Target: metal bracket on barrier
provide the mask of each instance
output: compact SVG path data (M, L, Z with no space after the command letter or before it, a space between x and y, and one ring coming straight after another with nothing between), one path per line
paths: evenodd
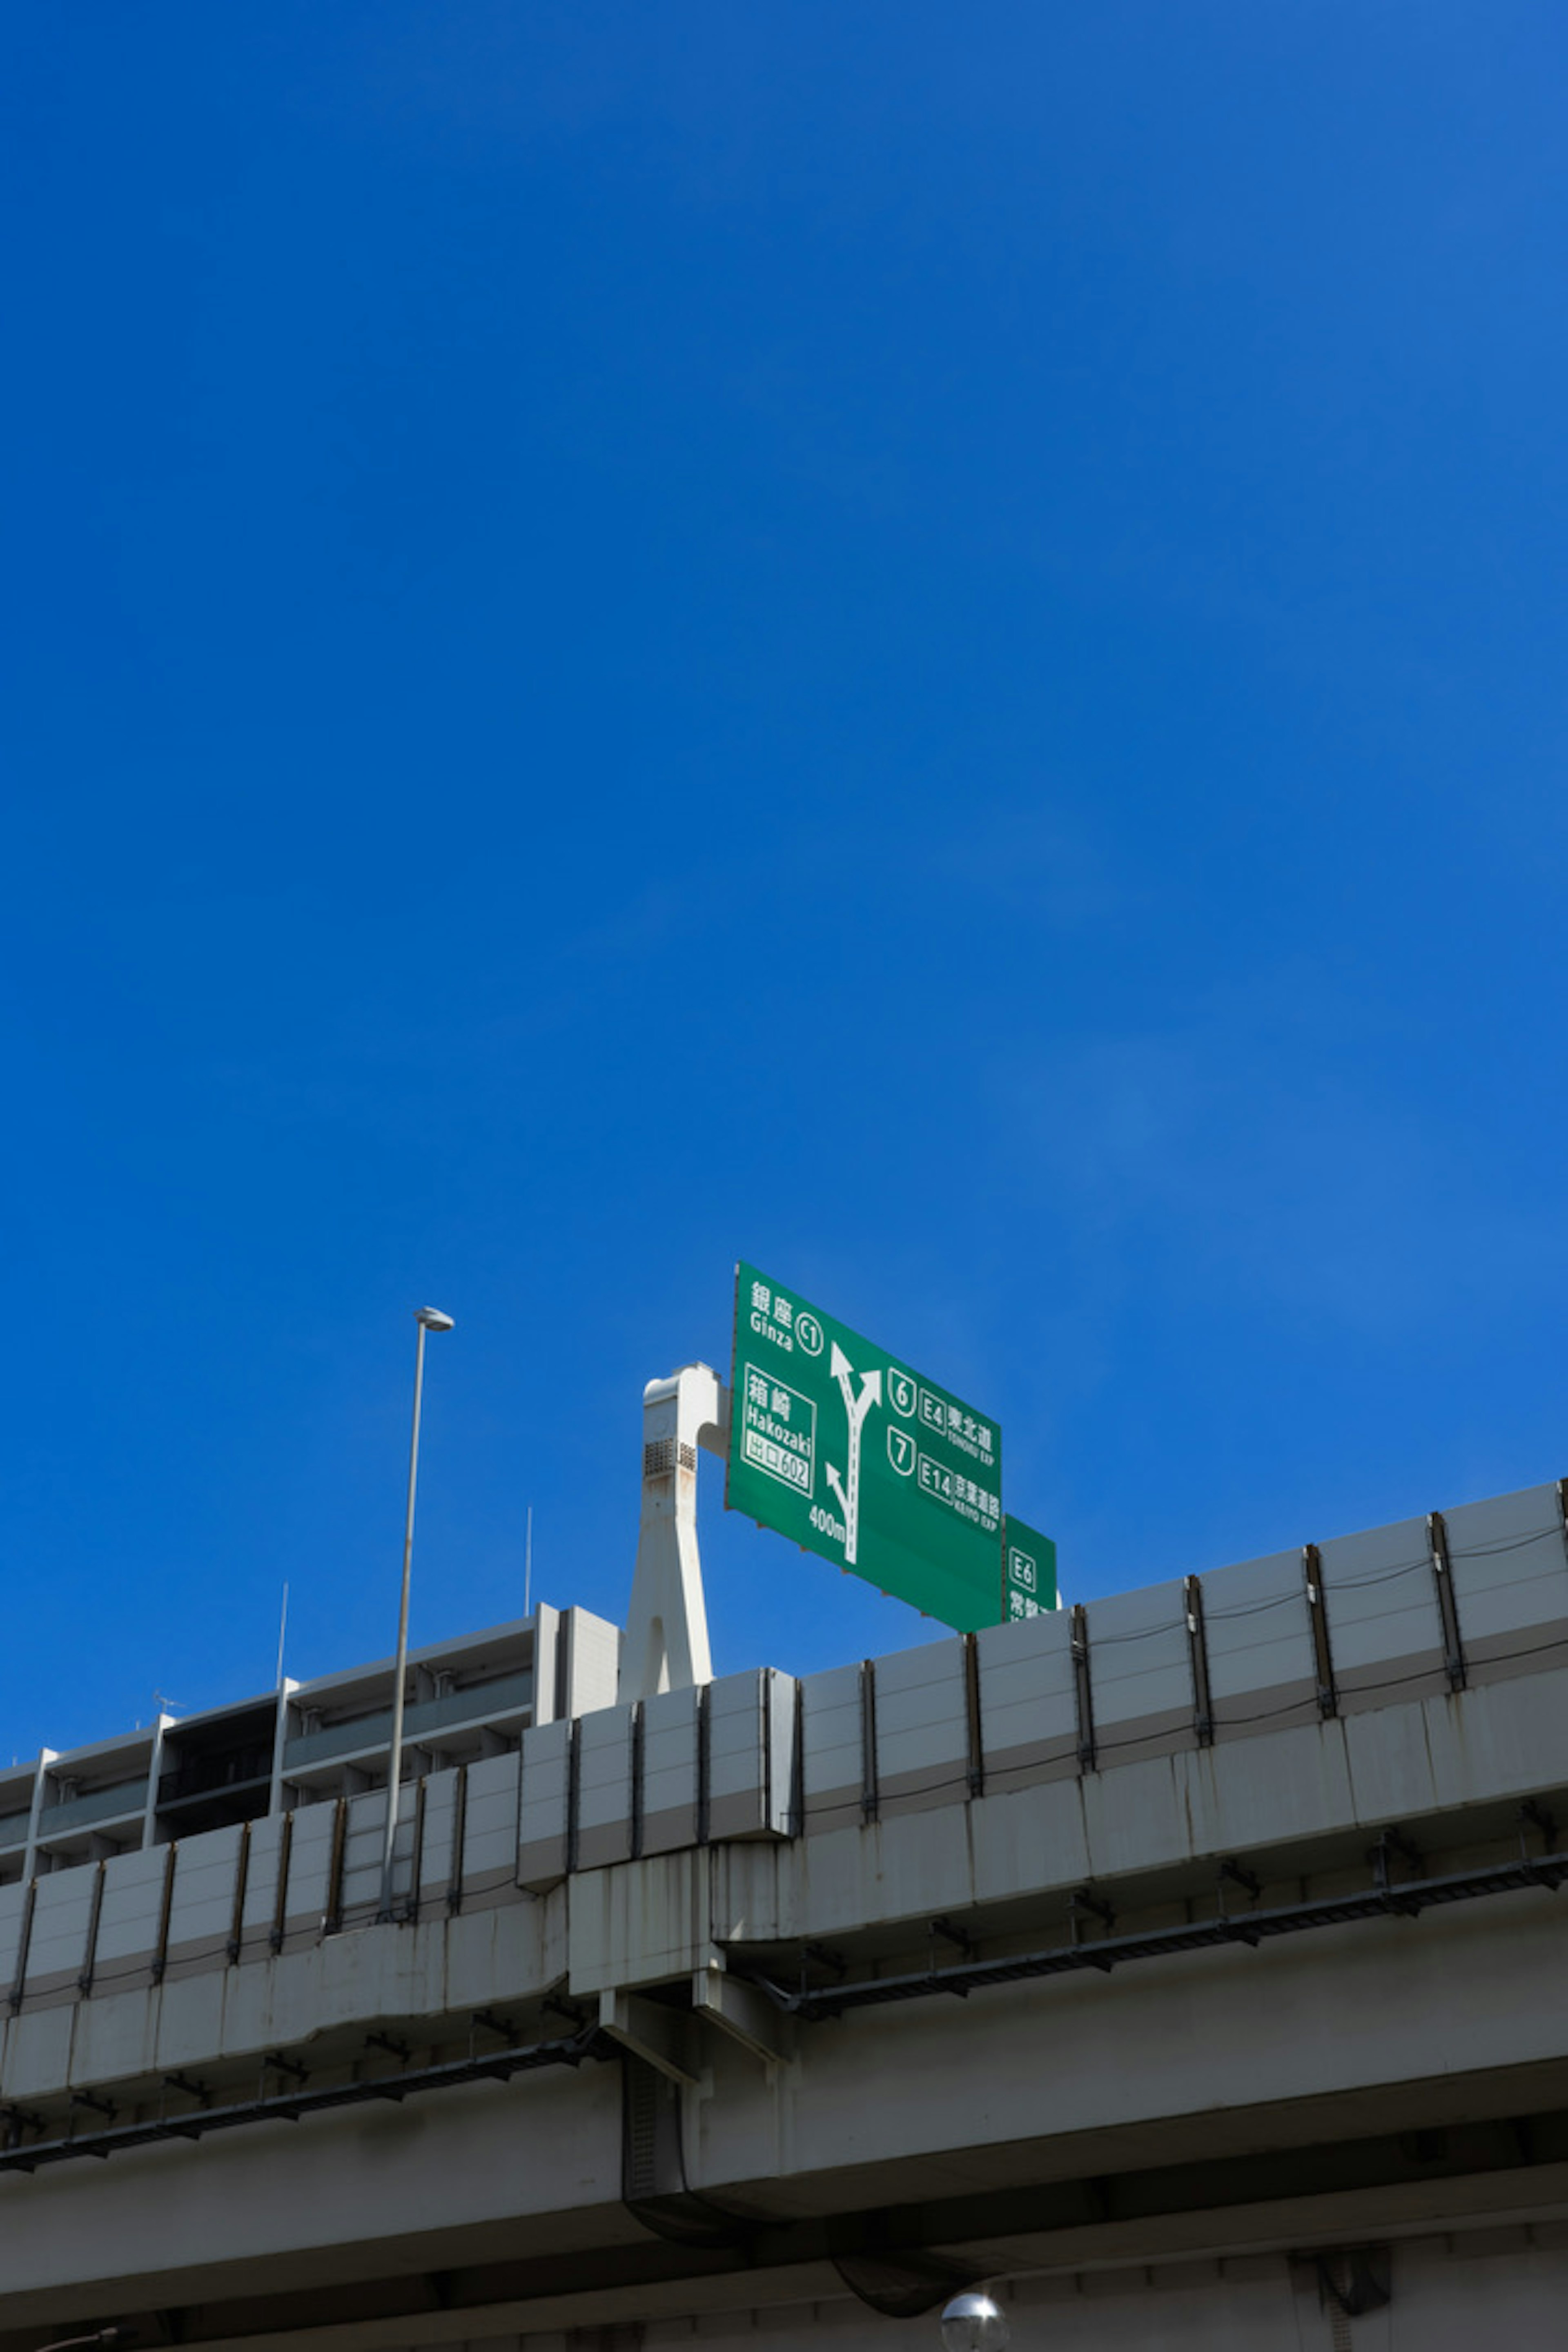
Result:
M286 1940L290 1864L294 1814L291 1809L283 1814L279 1834L273 1919L268 1933L268 1949L274 1955L281 1953Z
M15 1976L8 1998L10 2010L14 2015L23 2007L29 1960L31 1938L37 1895L37 1878L29 1879L25 1895L17 1942Z
M454 1793L454 1805L451 1835L451 1859L446 1899L448 1916L456 1916L461 1910L466 1840L468 1766L465 1763L457 1766Z
M639 1698L632 1703L627 1711L629 1809L629 1859L636 1861L642 1855L644 1837L646 1738L645 1701Z
M177 1841L171 1840L165 1849L165 1862L163 1875L159 1918L154 1951L150 1966L151 1981L155 1984L161 1983L166 1971L172 1919L175 1875L179 1848Z
M1446 1527L1441 1512L1430 1512L1427 1520L1428 1543L1443 1636L1446 1671L1451 1691L1457 1692L1466 1687L1467 1671L1450 1565Z
M981 1684L977 1633L972 1631L963 1634L966 1731L966 1785L970 1798L981 1797L984 1791L984 1758L981 1700Z
M101 1858L96 1864L95 1880L91 1895L84 1948L83 1964L77 1979L79 1990L83 1997L90 1996L95 1973L97 1944L101 1913L107 1864Z
M1317 1696L1320 1713L1326 1720L1338 1714L1338 1696L1334 1674L1323 1590L1321 1556L1318 1545L1309 1543L1302 1547L1302 1566L1317 1678Z
M860 1664L858 1681L862 1759L861 1814L868 1823L879 1818L879 1793L877 1728L876 1661L868 1658Z
M1083 1603L1073 1604L1071 1615L1071 1653L1074 1678L1078 1734L1078 1759L1080 1770L1090 1770L1096 1768L1097 1753L1093 1717L1087 1612Z
M328 1868L326 1901L321 1918L321 1935L341 1933L343 1922L343 1876L349 1814L349 1800L341 1794L335 1801Z
M231 1965L240 1960L243 1943L245 1906L247 1886L253 1823L247 1821L241 1824L236 1860L236 1874L232 1903L230 1930L226 1942L226 1956Z
M1201 1580L1195 1574L1184 1578L1184 1606L1194 1705L1194 1732L1200 1747L1212 1744L1215 1736Z

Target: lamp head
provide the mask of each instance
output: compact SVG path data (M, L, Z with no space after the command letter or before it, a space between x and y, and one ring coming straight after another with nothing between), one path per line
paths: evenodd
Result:
M992 2298L983 2294L969 2292L954 2296L942 2311L941 2332L945 2352L1005 2352L1011 2332L1005 2317Z
M454 1318L441 1311L430 1307L425 1307L416 1311L416 1321L426 1329L432 1331L448 1331L454 1328Z

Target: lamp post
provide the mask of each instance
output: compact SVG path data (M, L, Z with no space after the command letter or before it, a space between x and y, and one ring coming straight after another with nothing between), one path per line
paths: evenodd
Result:
M394 1853L400 1791L412 1550L413 1544L426 1334L453 1329L453 1318L427 1306L416 1311L417 1336L405 1538L397 1639L394 1675L392 1720L388 1763L387 1800L379 1919L392 1919Z

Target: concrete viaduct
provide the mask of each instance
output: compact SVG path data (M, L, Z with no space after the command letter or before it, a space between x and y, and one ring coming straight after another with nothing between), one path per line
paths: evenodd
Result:
M1568 1656L1564 1489L1549 1485L801 1679L765 1670L576 1713L518 1697L532 1622L509 1630L514 1738L425 1769L401 1791L396 1917L376 1916L384 1790L273 1774L246 1817L89 1855L0 1885L0 2352L122 2326L141 2344L314 2352L602 2352L810 2340L839 2352L936 2346L935 2306L961 2283L991 2282L1021 2347L1470 2347L1483 2325L1524 2347L1561 2342L1568 2288ZM334 1728L325 1704L278 1738L322 1742Z

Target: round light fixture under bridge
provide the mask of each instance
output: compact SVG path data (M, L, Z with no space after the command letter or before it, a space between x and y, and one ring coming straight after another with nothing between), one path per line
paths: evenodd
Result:
M942 2312L941 2331L945 2352L1004 2352L1011 2338L1008 2322L994 2300L982 2293L967 2292L952 2298Z

